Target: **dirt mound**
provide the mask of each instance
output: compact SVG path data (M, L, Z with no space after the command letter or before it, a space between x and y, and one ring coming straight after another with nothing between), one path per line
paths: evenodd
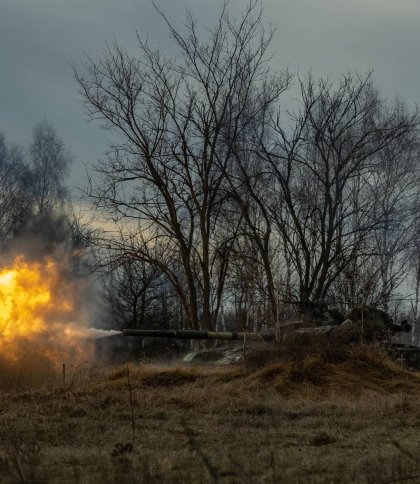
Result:
M378 349L367 346L359 346L357 347L350 347L340 352L341 356L338 361L328 358L328 353L309 354L303 358L289 361L282 361L252 373L248 377L248 381L252 386L271 385L286 395L299 394L325 394L331 392L344 392L357 395L364 391L369 390L380 393L391 393L403 391L407 393L420 393L420 374L412 372L396 363L384 352Z
M224 367L214 367L171 365L132 364L127 366L73 369L69 369L65 382L61 373L45 376L45 386L71 391L83 391L93 395L97 393L110 392L118 399L124 399L128 389L143 392L165 389L190 395L191 399L220 400L227 396L237 399L249 392L274 392L286 397L327 398L333 393L358 396L367 391L385 395L394 393L420 394L420 373L411 371L391 359L385 351L371 346L357 346L330 344L324 342L321 346L318 341L312 345L300 346L296 349L291 346L282 346L267 352L266 359L261 357L262 351L257 352L258 358L249 350L243 364ZM30 388L39 387L26 378L6 385L6 381L0 380L0 386L2 390L25 387Z
M368 346L346 347L337 352L331 352L324 348L322 352L310 352L295 358L285 358L281 354L276 361L258 369L241 366L220 368L186 367L144 365L121 368L108 373L105 379L111 387L126 386L128 375L133 388L160 387L181 387L189 384L192 392L197 388L207 388L211 395L217 386L217 393L228 392L232 394L241 393L244 389L248 391L271 390L277 391L286 396L318 397L326 396L334 392L357 396L366 391L384 394L400 392L411 394L420 393L420 373L412 372L392 360L384 351Z

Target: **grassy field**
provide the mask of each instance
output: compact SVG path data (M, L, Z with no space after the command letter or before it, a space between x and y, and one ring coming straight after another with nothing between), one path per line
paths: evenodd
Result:
M403 369L380 353L364 348L351 349L344 360L331 362L324 356L316 355L294 361L278 362L262 368L196 368L146 365L81 369L68 374L66 383L51 380L31 386L23 381L4 381L0 397L0 482L195 482L283 482L287 483L350 482L420 482L420 379L418 375Z

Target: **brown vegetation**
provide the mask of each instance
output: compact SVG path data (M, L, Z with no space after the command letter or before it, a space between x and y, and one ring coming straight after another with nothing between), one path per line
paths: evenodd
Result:
M1 440L0 467L3 482L119 482L253 482L391 482L399 479L408 481L420 478L420 468L415 457L419 450L418 431L420 424L420 376L401 367L376 350L361 347L350 349L341 361L331 361L328 352L287 361L282 360L260 369L239 367L219 368L175 367L152 365L132 365L128 367L77 369L63 382L50 380L40 388L19 387L4 389L0 397Z

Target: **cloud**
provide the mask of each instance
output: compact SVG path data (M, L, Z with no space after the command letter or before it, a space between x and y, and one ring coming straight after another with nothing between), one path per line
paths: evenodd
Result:
M54 124L77 159L88 161L99 156L105 150L108 134L101 132L95 124L86 124L69 63L71 59L80 63L85 52L97 57L106 41L115 36L134 53L136 48L135 29L146 34L166 52L174 47L163 21L157 14L149 0L2 0L0 23L0 128L11 141L25 143L29 137L33 125L44 115ZM313 67L315 74L336 76L345 71L358 69L364 72L374 69L374 78L386 95L391 96L398 92L411 103L420 101L419 85L420 69L417 60L420 41L420 2L415 0L275 0L263 0L266 18L278 27L273 47L275 51L274 67L280 69L286 66L301 72ZM185 8L193 11L199 25L212 27L222 1L194 0L159 0L159 4L177 26L182 26ZM81 163L73 169L73 182L79 184L83 181L84 171ZM231 0L232 12L239 12L247 5L247 0Z

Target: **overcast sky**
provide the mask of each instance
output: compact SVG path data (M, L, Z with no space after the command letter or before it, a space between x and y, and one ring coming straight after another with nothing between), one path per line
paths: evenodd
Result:
M101 131L93 124L87 124L70 66L71 59L77 64L81 62L85 53L95 56L100 53L105 41L115 36L130 49L135 47L135 28L166 50L172 46L164 24L154 10L149 0L0 0L0 129L10 141L26 145L37 121L45 117L54 125L75 157L71 180L73 186L83 183L83 163L98 159L105 150L109 134ZM355 69L364 72L374 69L374 81L387 97L391 97L397 94L411 104L420 103L420 0L263 0L266 18L278 27L273 49L275 56L273 62L275 68L287 67L292 71L304 72L311 67L317 75L335 75ZM210 28L221 2L217 0L160 0L156 1L173 21L182 22L186 7L194 12L198 23ZM239 12L248 0L231 0L231 9Z

